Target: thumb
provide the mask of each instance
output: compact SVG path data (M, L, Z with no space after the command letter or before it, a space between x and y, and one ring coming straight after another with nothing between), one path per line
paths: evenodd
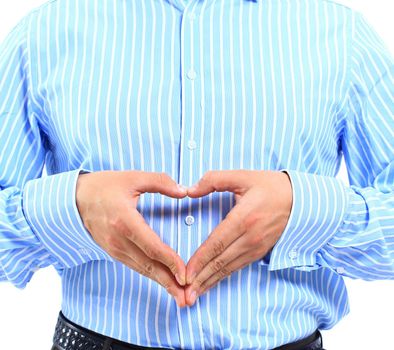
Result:
M188 188L187 192L188 196L194 198L204 196L215 191L220 192L228 191L233 192L237 194L242 194L246 191L247 187L248 181L247 182L248 175L247 171L243 170L226 170L222 171L209 171L205 173L198 183Z
M187 195L187 191L186 187L178 184L167 174L163 172L162 173L156 172L144 172L141 176L141 180L136 187L137 190L142 193L148 192L151 193L160 193L169 197L176 198L182 198Z

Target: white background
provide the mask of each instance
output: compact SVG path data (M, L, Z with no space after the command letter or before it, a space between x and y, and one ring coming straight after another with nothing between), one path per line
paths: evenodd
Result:
M0 284L0 349L10 349L14 350L31 349L35 350L50 349L52 337L61 302L61 290L60 279L53 268L47 268L37 272L24 290L20 290L7 283ZM369 350L394 349L394 281L382 281L370 282L350 280L346 280L350 299L351 313L333 329L323 333L326 350ZM393 24L394 6L392 0L341 0L338 1L362 12L384 40L391 51L394 55L394 28ZM41 0L20 0L6 1L2 0L0 4L0 42L21 17L33 8L45 2ZM346 170L342 167L340 177L346 182Z

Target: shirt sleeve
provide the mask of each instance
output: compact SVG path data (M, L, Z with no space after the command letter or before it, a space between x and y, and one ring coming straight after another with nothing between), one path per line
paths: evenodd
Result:
M268 261L262 263L268 263L270 270L293 268L308 270L323 267L328 267L345 276L367 280L384 279L394 279L394 64L393 59L380 38L360 14L354 14L352 42L350 58L349 85L347 101L343 116L340 144L347 167L350 186L346 186L336 178L287 170L293 187L293 205L288 223L280 239L272 251Z
M41 125L43 113L32 92L32 85L26 29L29 17L28 15L17 24L0 45L0 229L0 281L8 281L22 289L30 280L35 271L40 268L53 265L59 273L65 268L69 268L92 260L103 259L112 259L94 241L82 223L75 201L75 189L78 176L83 169L77 169L55 175L42 177L46 153L46 136Z

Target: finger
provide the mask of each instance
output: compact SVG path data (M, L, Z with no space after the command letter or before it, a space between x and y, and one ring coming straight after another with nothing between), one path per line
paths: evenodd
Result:
M141 214L137 210L130 208L128 217L124 220L126 227L123 228L124 236L139 247L145 254L147 256L153 260L159 261L166 266L182 286L186 283L186 269L185 264L181 258L173 249L163 242L157 234L151 228L146 222Z
M250 177L250 171L246 170L226 170L224 171L210 171L206 172L200 180L193 186L188 188L187 191L188 196L193 198L198 197L204 196L215 191L219 192L228 191L233 192L237 194L242 194L246 192L247 188L249 188L248 184L248 180Z
M222 273L218 273L213 275L207 280L196 290L192 289L192 286L188 286L185 291L186 301L186 305L192 306L195 302L197 298L205 293L210 289L216 285L222 280L232 274L236 271L240 270L251 263L250 258L247 253L235 259L226 266L225 265L226 274Z
M136 188L141 193L149 192L150 193L160 193L166 196L174 198L184 198L187 194L187 188L183 186L178 184L167 174L163 172L162 173L156 172L141 172L141 177L138 184ZM133 176L133 182L135 179Z
M137 246L130 242L127 250L129 254L119 251L117 253L117 259L135 271L159 283L162 287L166 289L168 293L174 297L179 307L183 307L186 306L184 290L177 282L167 267L162 264L147 257Z
M238 238L245 233L245 230L242 210L240 206L234 206L223 221L214 229L207 239L196 251L187 264L186 269L186 284L192 284L195 278L205 267L209 262L219 256Z
M189 299L191 298L190 295L194 290L198 291L212 276L217 275L223 278L231 273L231 271L228 271L228 266L232 261L236 260L240 257L251 251L251 247L247 245L246 240L242 237L236 240L220 255L211 260L201 271L194 279L193 283L188 286L189 295Z

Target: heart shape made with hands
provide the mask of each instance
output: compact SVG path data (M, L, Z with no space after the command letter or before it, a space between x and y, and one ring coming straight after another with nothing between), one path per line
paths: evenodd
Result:
M290 179L286 172L277 171L235 170L225 170L223 171L209 171L194 185L186 189L188 197L195 198L201 197L211 193L229 191L235 194L236 204L229 212L223 221L212 231L207 239L196 251L187 263L184 276L176 276L178 283L184 287L186 305L192 306L198 297L214 286L220 281L234 272L265 256L273 247L279 239L286 226L292 207L292 189Z

